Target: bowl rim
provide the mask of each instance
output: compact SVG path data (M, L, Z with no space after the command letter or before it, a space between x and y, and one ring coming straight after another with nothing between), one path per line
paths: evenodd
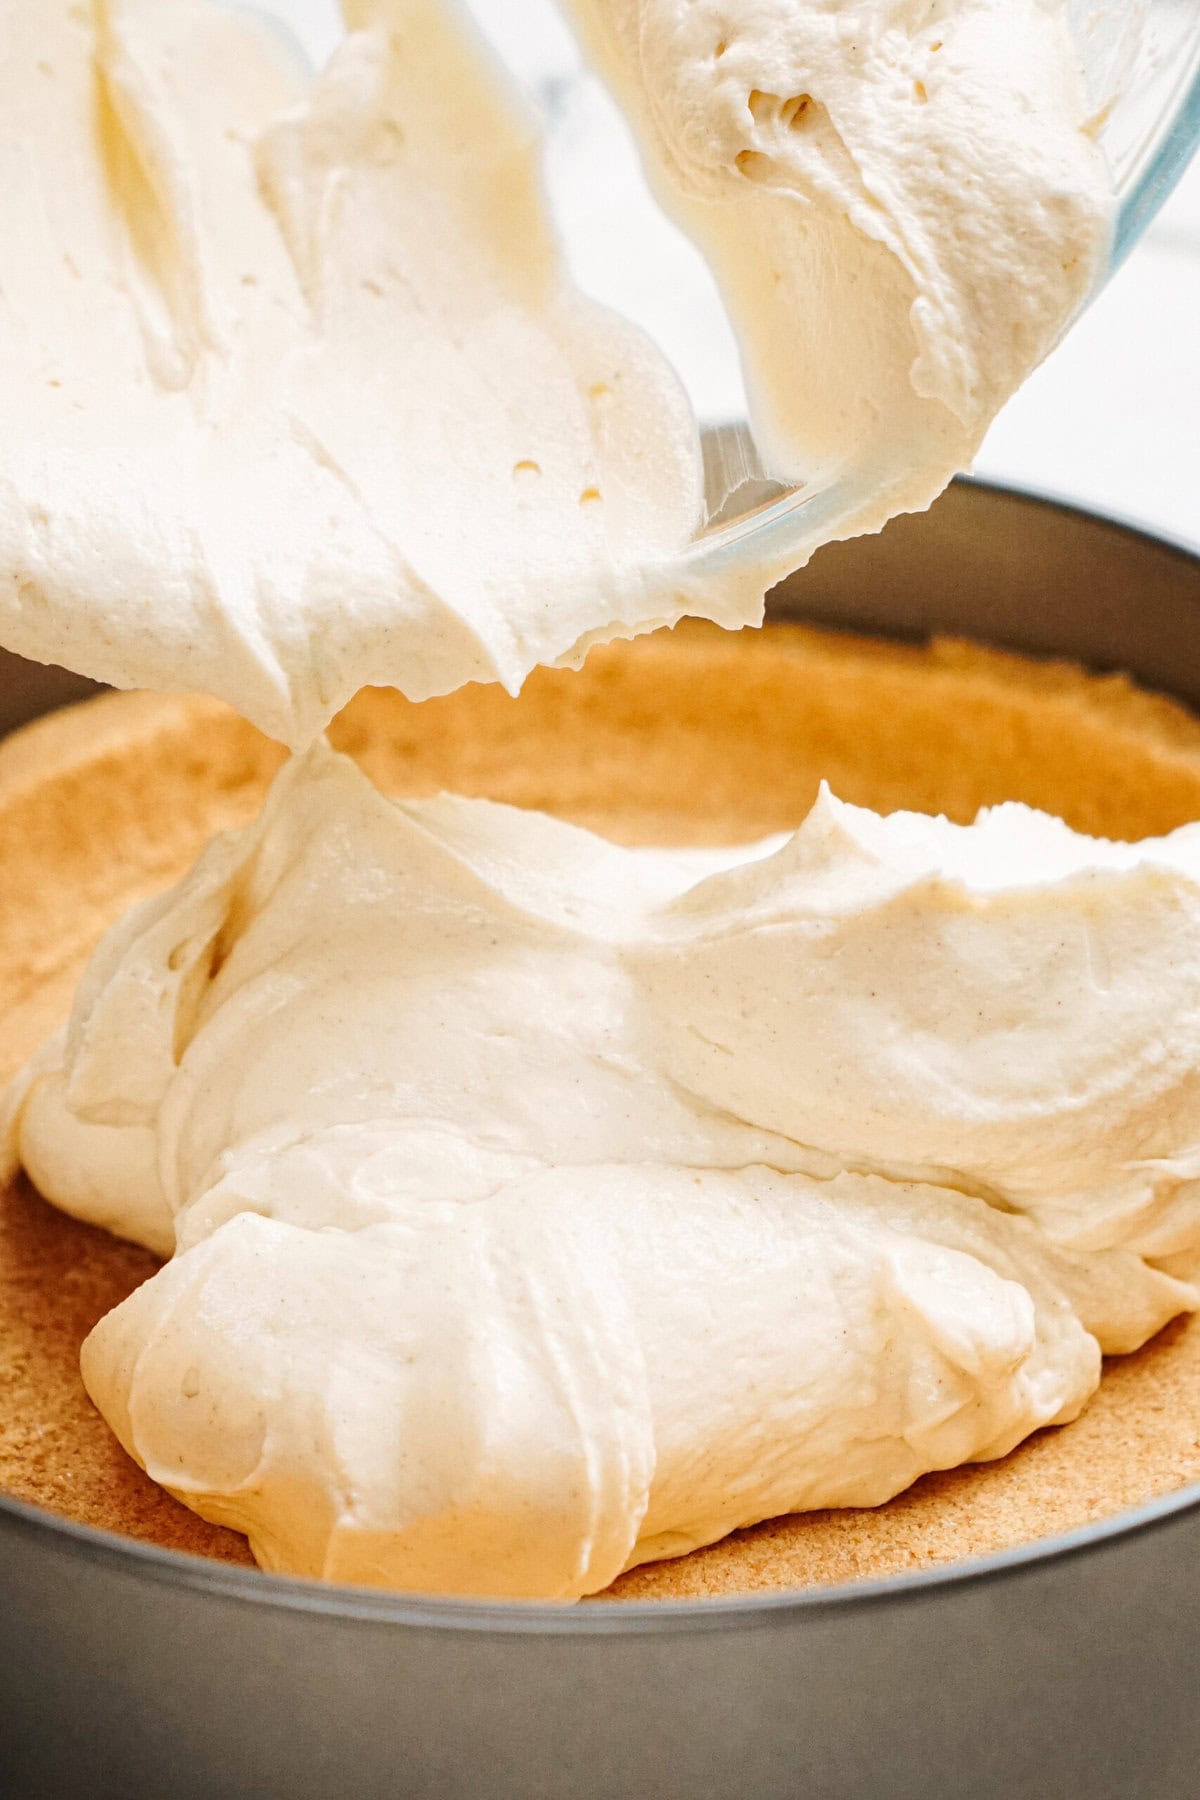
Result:
M734 1595L668 1600L597 1601L590 1603L473 1599L350 1586L313 1578L288 1576L178 1550L91 1526L0 1491L0 1535L15 1534L38 1546L133 1576L248 1604L368 1624L520 1636L545 1634L584 1637L756 1627L790 1623L798 1616L822 1617L870 1611L906 1600L995 1584L1095 1553L1115 1550L1131 1538L1152 1535L1200 1508L1199 1481L1077 1528L987 1554L887 1576L804 1588L756 1590ZM957 477L955 485L1057 511L1143 541L1148 547L1173 552L1200 568L1200 545L1055 493L992 479Z

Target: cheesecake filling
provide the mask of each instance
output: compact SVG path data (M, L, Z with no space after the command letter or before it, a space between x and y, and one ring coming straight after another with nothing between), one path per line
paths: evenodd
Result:
M699 247L715 276L738 339L755 441L768 471L816 491L789 525L793 560L831 540L878 529L895 513L925 509L957 472L969 467L995 414L1055 342L1104 269L1113 199L1080 69L1079 10L1044 0L836 0L565 0L587 46L632 125L659 202Z
M253 827L215 841L178 888L131 913L97 949L67 1027L17 1079L4 1105L5 1151L55 1204L171 1258L83 1346L86 1387L132 1457L200 1514L245 1532L264 1567L416 1590L571 1599L604 1588L621 1570L786 1510L883 1502L925 1471L1003 1454L1034 1429L1073 1418L1098 1383L1102 1352L1130 1350L1199 1298L1200 840L1192 828L1135 848L1093 842L1015 806L966 827L849 809L827 794L787 842L711 859L627 851L547 818L471 801L390 802L319 740L329 717L366 681L425 697L582 658L589 644L700 614L732 628L760 620L764 589L818 546L932 501L1084 300L1106 258L1113 205L1062 3L1034 0L877 0L856 5L572 0L571 15L629 117L660 200L709 258L740 340L756 436L771 471L809 490L786 546L722 561L694 553L704 515L699 430L675 373L640 332L572 286L543 199L537 122L459 6L438 0L346 0L347 39L314 78L253 18L190 0L25 0L0 11L0 218L11 253L0 281L0 377L16 424L0 441L0 643L122 686L206 689L297 750Z
M584 37L630 115L658 196L710 259L743 351L754 426L769 471L808 490L779 543L757 538L730 556L694 554L704 514L698 427L675 373L641 331L577 291L566 274L542 190L538 121L454 0L346 0L347 39L314 78L251 15L195 0L11 0L0 12L0 233L9 250L0 287L0 378L10 427L0 434L0 643L116 685L209 691L294 748L306 746L363 683L395 686L416 701L482 679L517 689L534 665L577 662L590 644L699 614L732 628L761 621L764 590L828 539L879 528L893 512L925 506L972 457L986 425L1082 305L1106 259L1112 212L1111 186L1091 126L1064 0L873 0L855 5L573 0Z
M0 284L0 377L14 423L0 440L0 643L29 657L65 664L120 687L203 690L225 699L271 736L304 746L364 683L397 686L415 701L482 679L517 689L533 666L571 660L579 643L637 632L696 609L732 627L760 618L762 582L730 580L693 602L668 568L701 516L699 433L676 375L643 333L571 288L541 198L537 122L453 5L421 0L348 6L351 31L325 71L312 82L254 18L195 0L18 0L0 10L0 232L16 254Z
M67 1027L9 1093L7 1149L55 1204L172 1258L92 1332L82 1351L87 1389L131 1456L202 1516L245 1532L263 1567L417 1591L568 1599L599 1590L632 1563L686 1551L764 1517L813 1507L879 1504L929 1470L1002 1455L1035 1429L1075 1417L1099 1381L1101 1352L1131 1350L1196 1301L1200 1201L1200 826L1136 846L1097 842L1015 804L962 827L910 814L881 818L823 795L796 834L755 854L628 851L559 821L477 800L390 801L350 762L320 745L283 769L256 824L216 840L175 890L134 910L97 949Z

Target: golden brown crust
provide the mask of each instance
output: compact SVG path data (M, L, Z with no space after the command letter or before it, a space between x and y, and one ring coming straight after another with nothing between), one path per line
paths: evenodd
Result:
M884 810L907 806L968 820L981 805L1016 797L1059 813L1078 829L1127 839L1160 833L1200 815L1200 724L1183 709L1124 682L948 642L912 650L790 627L734 636L694 625L594 652L581 673L536 672L519 701L479 686L417 708L391 693L364 691L330 733L386 790L412 794L447 788L547 809L630 842L716 843L756 837L801 821L823 776L843 797ZM103 697L37 723L0 748L0 1077L6 1078L64 1016L77 976L97 936L129 903L180 875L212 832L252 817L282 753L215 701L126 695ZM1044 1432L1002 1462L928 1477L887 1507L774 1520L681 1560L637 1569L616 1583L614 1598L675 1597L809 1584L924 1567L1065 1530L1200 1478L1200 1428L1193 1404L1200 1372L1200 1328L1178 1323L1138 1355L1116 1361L1084 1418L1062 1432ZM123 1454L85 1397L78 1375L78 1345L93 1323L154 1268L152 1257L54 1213L21 1181L0 1198L0 1489L88 1523L230 1561L250 1561L243 1539L197 1519L154 1486Z

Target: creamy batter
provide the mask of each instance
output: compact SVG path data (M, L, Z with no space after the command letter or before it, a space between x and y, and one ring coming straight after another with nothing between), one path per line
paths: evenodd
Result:
M687 553L702 514L697 427L674 375L644 337L570 288L542 205L534 124L455 8L428 0L355 0L344 47L311 83L252 22L178 0L8 5L0 14L0 219L17 245L0 292L0 379L21 424L0 441L0 639L118 684L205 687L296 748L256 826L215 842L180 888L130 915L99 948L67 1027L9 1092L8 1149L54 1202L173 1258L91 1334L82 1357L87 1388L129 1452L199 1513L245 1531L264 1566L408 1588L569 1598L605 1587L621 1569L789 1509L884 1501L926 1470L1002 1454L1039 1426L1073 1418L1097 1384L1101 1351L1131 1349L1198 1298L1200 847L1192 830L1133 849L1094 842L1016 807L963 828L854 811L826 795L794 838L699 880L694 859L626 852L545 818L455 799L399 806L312 739L365 680L423 698L483 678L517 688L530 669L696 611L733 626L757 620L772 567L717 578ZM969 0L841 6L576 4L586 35L633 119L659 194L709 255L741 338L758 437L778 473L850 496L794 553L932 500L1086 295L1105 254L1111 205L1060 5Z
M396 686L416 700L480 679L516 688L534 665L568 659L593 636L628 635L691 609L687 594L656 568L690 538L701 504L698 433L677 378L642 333L570 289L541 201L535 123L451 7L427 0L349 8L353 31L324 74L309 85L254 20L183 0L5 0L0 9L0 236L20 248L0 282L0 378L9 424L0 437L0 642L121 686L202 689L227 699L271 735L304 745L364 682ZM760 617L762 582L706 594L699 609L732 626Z
M817 488L838 483L841 500L835 513L818 503L799 549L881 527L895 512L923 509L973 457L996 412L1052 345L1098 276L1108 247L1112 186L1088 125L1089 106L1064 6L1042 0L783 0L570 0L570 9L635 128L659 199L701 248L717 279L739 339L755 436L770 471Z
M1112 203L1060 5L1041 0L876 0L862 5L577 3L639 131L657 190L712 260L743 347L757 432L774 472L842 495L834 511L814 506L783 564L704 566L686 551L703 518L697 427L676 377L643 334L570 287L539 184L537 125L452 0L353 0L346 43L312 82L252 19L192 0L5 0L0 7L0 236L12 248L0 285L0 642L118 685L211 691L292 747L304 746L364 682L397 686L415 700L479 679L517 688L533 665L578 660L590 643L701 613L731 627L760 621L763 591L825 538L879 527L894 511L926 505L972 456L988 420L1053 342L1090 290L1106 249Z
M10 1096L10 1151L58 1205L175 1257L92 1333L82 1356L87 1389L132 1455L203 1516L245 1531L265 1567L434 1591L570 1597L602 1588L631 1563L683 1551L781 1511L884 1501L926 1470L1003 1454L1035 1428L1074 1417L1099 1380L1101 1351L1130 1350L1199 1298L1188 1280L1200 1251L1200 826L1134 848L1100 843L1016 805L963 828L909 814L881 819L825 796L782 848L696 882L697 858L623 850L560 822L479 801L389 802L351 763L320 747L284 769L257 824L214 843L180 887L130 914L97 951L69 1024Z

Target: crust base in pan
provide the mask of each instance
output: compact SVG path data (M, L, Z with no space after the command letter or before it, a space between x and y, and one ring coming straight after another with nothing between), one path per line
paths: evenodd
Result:
M365 690L330 732L386 791L415 795L445 788L548 810L629 843L708 844L750 840L800 822L824 776L841 797L885 811L906 807L969 820L980 806L1013 797L1058 813L1079 830L1125 839L1157 834L1200 815L1200 724L1183 708L1115 679L945 641L917 650L782 625L734 636L696 625L595 651L580 673L537 671L518 700L483 686L416 707L391 692ZM0 1074L4 1080L65 1016L76 980L97 937L129 904L178 878L214 831L250 820L284 754L217 702L191 698L110 694L39 721L0 747ZM1000 1550L1088 1523L1200 1479L1200 1324L1178 1321L1136 1355L1110 1361L1103 1387L1079 1422L1039 1434L1002 1461L929 1476L883 1508L812 1513L766 1522L689 1556L632 1570L609 1591L612 1599L680 1598L786 1588L896 1574ZM96 1527L234 1563L251 1562L243 1538L199 1519L155 1486L124 1454L88 1401L78 1374L79 1344L95 1322L155 1269L151 1255L56 1213L22 1180L0 1196L0 1491Z

